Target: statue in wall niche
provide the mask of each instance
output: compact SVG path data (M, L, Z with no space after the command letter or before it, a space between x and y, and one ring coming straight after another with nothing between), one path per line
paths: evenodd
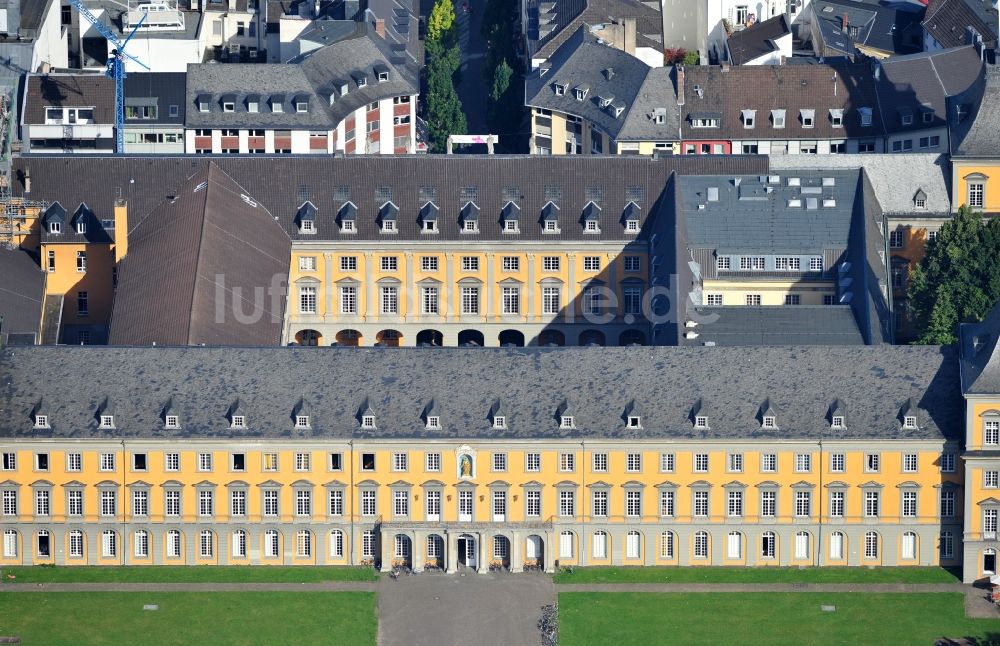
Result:
M472 458L468 455L462 455L460 459L460 477L472 477Z

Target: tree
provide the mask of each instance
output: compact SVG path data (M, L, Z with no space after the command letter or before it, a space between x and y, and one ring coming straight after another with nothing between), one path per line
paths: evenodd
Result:
M453 33L455 25L456 16L454 11L454 7L451 0L437 0L428 19L427 27L426 40L438 41L448 46L453 39Z
M490 97L492 104L495 107L510 86L510 81L513 71L506 60L501 60L499 64L494 70L492 87Z
M943 225L935 240L928 243L925 255L916 269L911 273L908 292L910 312L919 329L918 344L949 344L957 341L958 323L980 321L1000 298L1000 221L984 222L982 216L963 205L953 219Z

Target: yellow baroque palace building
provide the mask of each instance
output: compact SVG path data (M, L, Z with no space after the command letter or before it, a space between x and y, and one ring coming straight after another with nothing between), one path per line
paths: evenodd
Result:
M0 437L2 564L375 564L384 570L400 563L419 569L553 568L566 565L964 566L967 581L995 571L997 471L991 469L1000 400L991 380L1000 314L993 315L990 333L968 330L962 359L954 347L640 348L397 349L32 347L3 350ZM970 403L964 416L959 367Z

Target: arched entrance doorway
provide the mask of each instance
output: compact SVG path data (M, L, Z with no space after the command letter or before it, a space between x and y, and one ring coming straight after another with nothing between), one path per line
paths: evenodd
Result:
M458 333L458 345L461 347L468 347L475 346L480 347L484 346L484 337L482 333L476 330L464 330Z
M296 344L302 346L317 346L321 344L322 336L318 331L309 329L298 331L295 337Z
M511 552L509 539L505 536L496 534L493 538L492 555L489 565L489 571L510 570L510 560Z
M544 556L543 552L544 546L543 539L537 535L531 535L527 537L525 547L525 556L524 571L536 570L541 571L544 566Z
M605 337L604 333L598 330L594 330L586 330L580 334L579 341L579 346L588 346L595 345L602 346L606 345Z
M437 330L427 329L419 332L416 337L416 345L420 347L441 347L443 344L443 334Z
M356 330L350 329L339 331L336 335L335 340L338 346L355 347L359 346L362 338L360 333Z
M538 345L543 347L560 346L566 346L566 341L565 334L558 330L544 330L539 334L538 341Z
M435 570L443 570L445 565L444 544L443 538L439 535L435 534L430 534L428 538L425 564L425 568Z
M461 534L457 540L457 559L459 565L475 569L478 565L477 560L477 550L476 539L472 536L468 534Z
M524 334L516 330L504 330L499 335L498 339L501 346L506 346L523 347L525 344Z
M377 332L376 339L376 343L381 346L386 347L399 347L402 343L402 334L396 330L388 329Z
M641 345L645 345L645 336L640 330L627 330L622 332L619 338L619 345L622 346Z
M392 563L393 567L411 567L411 563L412 547L410 537L404 534L397 534L394 538L394 550Z

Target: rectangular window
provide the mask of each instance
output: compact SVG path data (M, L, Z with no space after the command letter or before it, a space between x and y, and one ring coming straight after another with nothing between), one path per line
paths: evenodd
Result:
M675 492L672 490L660 490L660 517L673 517L675 514Z
M4 452L0 457L0 468L5 471L11 471L16 470L16 454L13 452Z
M266 472L276 472L278 469L278 453L263 453L263 461L262 470Z
M829 515L832 517L844 517L845 499L845 491L831 491L830 496L830 508Z
M626 472L640 472L642 469L642 457L641 453L628 453L626 457Z
M316 270L316 256L299 256L299 267L300 271L308 272L312 272Z
M869 453L865 455L865 472L874 473L878 473L880 470L880 454L874 453Z
M903 472L910 473L915 473L918 469L918 458L917 454L908 453L903 455Z
M641 516L641 491L633 490L626 490L626 515L630 517L637 517Z
M728 472L743 472L743 453L733 453L728 455Z
M675 471L675 455L672 453L660 453L660 472L671 473Z
M100 456L100 471L105 472L111 471L115 471L115 453L102 453Z
M953 517L955 514L955 492L950 490L941 490L940 495L940 513L941 517Z
M508 315L515 315L520 313L520 289L517 287L505 287L502 287L502 313Z
M169 517L180 517L181 499L181 492L178 490L165 490L165 515Z
M834 453L830 455L830 471L833 473L845 473L845 454L839 453Z
M902 516L910 518L916 517L917 513L917 491L902 491Z
M148 492L144 490L133 491L133 516L143 517L148 515Z
M297 490L295 493L295 512L297 516L307 516L311 515L311 491L307 490Z
M968 206L976 208L982 208L984 205L985 184L981 182L968 182Z
M112 517L116 515L116 492L113 490L103 490L101 493L101 516Z
M398 270L398 258L395 256L382 256L380 262L381 270L384 271L393 271L393 272Z
M37 490L35 493L35 516L50 516L50 491L46 489L44 490Z
M212 453L198 453L198 471L205 472L212 471Z
M761 456L761 472L768 473L775 473L777 470L777 456L773 453L763 453Z
M441 453L427 453L425 456L425 470L428 472L439 472L441 469Z
M242 517L246 515L246 491L240 490L235 490L230 493L231 502L230 509L230 515L236 517Z
M776 510L777 492L773 490L762 490L760 494L761 496L761 516L770 518L776 516Z
M558 314L560 310L560 288L556 287L542 287L542 308L543 314L552 315Z
M601 264L599 256L584 256L583 261L584 271L593 272L600 271Z
M940 460L940 470L943 472L955 472L955 453L942 453Z
M526 472L540 472L540 453L532 453L526 453Z
M315 286L301 286L299 289L299 308L301 314L315 314L317 310L317 290Z
M479 257L475 256L463 256L461 259L461 265L462 271L469 272L474 272L479 270Z
M49 467L49 457L48 453L36 453L35 456L35 471L48 471Z
M394 452L392 458L393 471L400 472L404 472L408 470L408 454L404 452Z
M880 499L880 493L877 491L864 491L864 499L865 503L864 512L865 517L876 518L879 516Z
M107 558L112 558L116 556L117 550L116 540L117 536L113 530L107 530L102 533L102 557Z
M537 518L541 516L541 492L538 490L528 490L525 492L526 500L526 516L532 518Z
M343 491L339 490L330 490L328 496L328 512L330 516L343 516Z
M77 272L82 273L86 273L87 269L87 255L85 251L78 251L76 255L77 263Z
M594 453L592 457L592 467L593 472L606 473L608 470L608 453Z
M694 456L694 472L699 473L707 473L709 469L709 457L707 453L696 453Z
M82 453L66 453L67 463L66 470L69 472L78 472L82 471Z
M366 472L375 471L376 464L375 455L374 453L361 453L361 470Z
M507 496L507 491L498 489L492 491L492 502L493 522L503 522L506 516Z
M559 453L559 470L562 472L571 472L575 471L575 453Z
M706 294L706 305L711 306L722 306L724 303L724 294Z
M409 492L404 490L393 491L393 515L396 517L404 517L408 516L409 502Z
M263 492L263 516L268 517L277 517L279 510L279 492L275 489L265 489Z
M463 287L461 293L461 313L464 315L479 315L479 295L480 291L478 287Z
M604 490L594 490L592 496L592 514L596 517L608 517L608 491Z
M559 492L559 515L562 517L575 517L575 492L571 490L564 490Z
M795 459L795 471L802 473L811 472L811 454L805 453L807 454L796 454Z
M795 491L795 517L809 517L811 514L811 491Z
M426 520L432 521L436 521L440 519L441 507L441 492L434 490L432 491L427 491L425 495L425 508Z
M380 288L381 296L381 313L393 315L399 314L399 303L398 288L393 286L384 286Z
M72 489L67 491L67 515L70 516L78 517L83 515L83 491L78 489Z
M694 494L693 515L696 517L707 517L709 512L709 491L695 491Z
M556 256L543 256L543 271L550 272L556 272L560 270L560 257Z
M492 454L492 471L497 472L503 472L507 471L507 454L505 453L497 452Z
M214 511L214 492L211 490L200 490L198 493L198 499L199 503L198 510L198 515L204 517L209 517L213 515Z
M727 515L730 517L741 517L743 514L743 490L731 490L727 492Z
M311 471L311 453L301 452L295 453L295 471Z
M89 315L89 297L88 292L84 291L77 292L77 312L78 316L85 316Z

